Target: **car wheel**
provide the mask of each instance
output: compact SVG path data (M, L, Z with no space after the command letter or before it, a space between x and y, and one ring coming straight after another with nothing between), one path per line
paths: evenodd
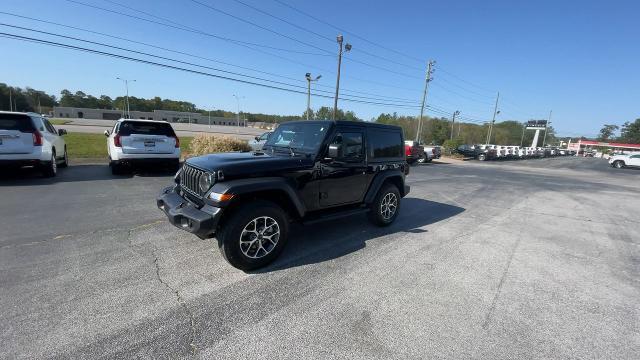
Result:
M417 161L418 163L422 163L429 162L428 158L426 154L422 155Z
M379 226L387 226L394 222L394 221L398 215L401 199L401 198L398 188L392 184L388 183L381 188L376 197L370 206L369 217L370 221Z
M486 155L484 154L479 154L478 156L478 160L481 161L485 161L486 159Z
M68 155L66 145L64 151L63 161L59 166L60 168L64 168L68 167Z
M55 150L52 151L51 161L44 165L43 169L42 170L43 176L48 178L51 177L55 177L57 173L57 162L56 157Z
M113 175L123 175L125 171L123 165L113 162L111 162L110 165L111 171Z
M231 216L227 219L216 236L221 254L232 266L245 271L251 270L266 266L277 258L284 248L288 235L288 221L286 213L276 204L266 201L255 201L234 210Z
M620 169L625 167L625 165L623 161L618 160L613 163L614 167Z

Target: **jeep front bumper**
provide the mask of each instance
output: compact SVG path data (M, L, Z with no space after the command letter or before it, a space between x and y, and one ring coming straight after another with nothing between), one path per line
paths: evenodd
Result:
M202 208L198 209L195 205L182 197L175 192L174 186L163 189L157 199L157 206L164 212L171 224L181 229L192 233L203 239L211 237L215 232L217 225L222 213L222 209L205 204Z

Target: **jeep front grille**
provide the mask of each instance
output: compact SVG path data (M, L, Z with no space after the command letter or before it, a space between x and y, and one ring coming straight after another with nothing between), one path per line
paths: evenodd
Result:
M199 183L200 177L206 173L201 170L184 163L180 176L180 185L181 189L190 195L195 196L201 200L204 195L199 188Z

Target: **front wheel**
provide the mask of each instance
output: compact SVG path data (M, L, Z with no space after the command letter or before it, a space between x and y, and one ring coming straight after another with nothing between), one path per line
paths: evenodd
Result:
M397 187L391 183L387 183L381 188L376 197L370 206L370 210L368 215L370 221L379 226L387 226L394 222L398 215L401 199L399 191Z
M55 177L57 173L57 161L55 151L52 151L51 161L49 162L43 167L42 172L43 176L48 178L53 177Z
M423 155L417 160L419 164L420 163L424 163L429 162L428 157L425 153L424 155Z
M619 160L613 163L613 166L618 169L624 168L625 166L624 162Z
M68 155L66 146L65 145L64 151L63 162L57 167L64 168L68 167L68 163L69 163L68 159Z
M232 266L245 271L253 270L267 265L276 259L284 248L288 235L288 222L286 214L282 208L275 204L267 201L254 201L234 210L229 218L225 222L216 236L221 254Z
M479 154L478 156L478 160L481 161L485 161L486 159L486 155L484 154Z

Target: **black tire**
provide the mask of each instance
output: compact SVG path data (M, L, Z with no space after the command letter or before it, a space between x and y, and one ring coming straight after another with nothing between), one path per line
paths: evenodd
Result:
M111 171L113 175L121 175L125 174L125 170L123 165L113 162L111 162L110 165Z
M387 226L394 222L398 215L400 207L401 199L399 190L393 183L385 183L378 192L374 200L370 205L370 210L368 214L369 220L376 225L381 226ZM390 208L383 205L388 200L392 200L395 199L395 208L389 215Z
M477 158L478 158L479 161L485 161L486 159L486 155L484 154L479 154Z
M68 167L68 155L66 146L65 145L64 151L63 162L57 166L60 168L64 168Z
M277 205L269 201L257 200L236 208L221 227L216 235L220 252L227 262L240 270L249 271L268 265L277 258L287 243L289 222L285 211ZM276 237L275 228L279 231L275 244L268 239L268 235ZM275 222L278 227L273 227ZM252 227L253 221L257 221ZM255 234L256 238L252 238Z
M618 169L624 168L625 167L625 163L622 161L618 160L613 163L613 167L617 168Z
M57 174L57 163L55 150L52 150L52 154L51 161L48 162L43 165L42 170L42 175L47 178L55 177Z
M425 163L430 162L428 156L425 154L424 154L416 161L419 163Z

